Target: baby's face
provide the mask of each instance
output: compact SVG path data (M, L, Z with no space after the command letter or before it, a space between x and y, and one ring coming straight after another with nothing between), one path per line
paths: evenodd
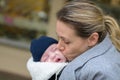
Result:
M60 51L56 48L57 46L57 44L52 44L52 45L48 47L46 51L44 53L40 61L43 62L66 62L66 59Z

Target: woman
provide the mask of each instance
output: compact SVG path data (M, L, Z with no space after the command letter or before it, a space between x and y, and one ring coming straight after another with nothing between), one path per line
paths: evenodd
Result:
M57 47L63 54L67 59L69 62L69 63L64 69L62 72L60 77L59 80L120 80L120 30L118 25L114 18L104 14L102 10L93 3L91 2L77 0L67 3L57 14L57 19L56 30L59 41Z

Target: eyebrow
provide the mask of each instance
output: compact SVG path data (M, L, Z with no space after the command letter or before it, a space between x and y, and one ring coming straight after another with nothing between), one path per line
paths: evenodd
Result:
M61 36L59 37L64 40L65 40L65 38Z
M60 38L64 41L68 41L70 40L61 36Z
M70 40L66 38L65 37L61 36L58 35L56 31L56 33L57 37L62 39L65 40Z

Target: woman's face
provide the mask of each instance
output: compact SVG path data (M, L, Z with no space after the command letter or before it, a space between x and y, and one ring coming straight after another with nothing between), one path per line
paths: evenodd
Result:
M86 39L84 39L80 37L75 34L75 30L74 30L71 28L69 27L72 25L69 25L58 20L56 26L56 32L59 40L57 41L59 41L57 46L58 48L69 61L73 60L74 58L78 56L84 52L88 49L88 40Z

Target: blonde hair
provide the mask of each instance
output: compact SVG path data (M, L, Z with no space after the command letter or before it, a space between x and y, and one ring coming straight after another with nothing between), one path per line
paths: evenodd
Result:
M106 16L101 9L102 8L97 7L93 2L90 2L82 0L75 0L77 1L72 1L68 3L60 10L59 11L57 14L57 19L65 23L72 25L71 29L72 27L76 32L77 35L84 38L88 38L92 33L97 32L99 35L98 43L99 43L104 39L108 32L109 34L111 39L116 48L120 51L120 31L119 26L114 18L110 17L111 16Z
M113 18L109 16L105 16L104 19L106 21L104 21L107 32L108 32L113 43L120 52L120 29L119 25L118 25L116 20Z

